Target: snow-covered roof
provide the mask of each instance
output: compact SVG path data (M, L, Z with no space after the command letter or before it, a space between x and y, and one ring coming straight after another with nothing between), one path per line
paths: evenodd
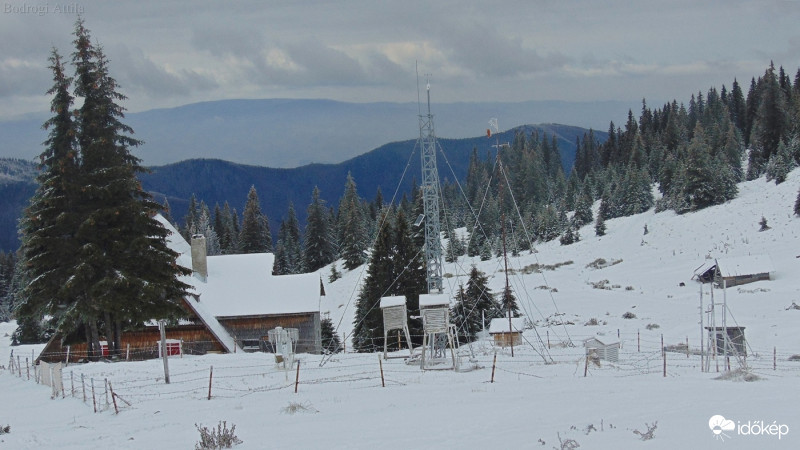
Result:
M273 276L274 255L270 253L253 254L207 256L208 276L205 282L194 276L180 277L182 281L192 286L190 292L199 296L200 309L217 318L236 316L249 316L319 312L320 282L317 273ZM155 216L171 233L167 239L169 247L180 254L178 264L188 268L192 268L191 253L191 246L169 222L160 215Z
M449 305L450 301L450 297L445 294L421 294L419 297L419 307L429 307L436 306Z
M220 255L207 257L208 276L205 282L195 277L185 277L183 281L193 286L193 291L200 296L199 300L215 317L246 316L319 312L320 282L317 273L275 276L271 274L275 256L269 252L256 254Z
M406 303L406 296L388 296L386 297L382 297L380 301L380 308L385 308L389 307L405 305Z
M491 320L489 328L489 333L494 334L509 333L509 320L506 316L505 318L495 318ZM511 327L514 332L522 332L524 329L524 318L520 317L515 318L511 318Z
M775 270L769 255L752 255L747 256L717 259L717 267L722 277L729 277L767 273L773 273Z
M615 347L613 346L619 347L619 341L614 341L606 343L602 341L596 337L591 337L584 340L584 347L596 348L597 347Z

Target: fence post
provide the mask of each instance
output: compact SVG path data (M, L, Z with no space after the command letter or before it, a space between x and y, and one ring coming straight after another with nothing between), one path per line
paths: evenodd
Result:
M127 343L126 346L126 361L129 361L130 355L130 343Z
M551 348L549 336L549 330L547 330L547 344L549 350Z
M67 366L69 362L71 346L69 345L68 344L67 349L65 361L65 366Z
M115 393L114 395L113 389L110 382L108 382L108 387L111 393L113 403L115 411L115 415L119 413L118 406L116 400Z
M587 377L588 373L588 364L589 356L587 355L585 355L584 377Z
M21 379L21 368L20 357L21 356L17 355L17 361L18 375Z
M382 365L382 361L380 355L378 357L379 361L380 373L381 377L382 387L385 387L385 382L383 369Z
M637 352L640 352L640 330L637 329Z
M81 376L81 380L83 397L83 402L86 403L86 395L85 382L84 375L82 372Z
M104 378L105 398L105 404L106 408L108 407L109 403L109 398L108 400L109 392L109 387L108 389L109 384L107 378Z
M27 380L30 380L30 370L29 361L27 357L26 358L26 368Z
M689 346L689 339L687 335L686 340L686 357L688 358L690 357Z
M776 350L776 346L774 346L773 351L773 369L775 372L777 365L777 359L776 354L777 356Z
M95 394L94 382L93 378L90 379L91 383L91 388L93 404L94 413L97 413L96 397Z
M494 378L496 365L497 354L495 353L494 355L492 368L491 377L491 381L489 382L493 383L494 382Z
M663 377L666 377L667 370L666 353L666 352L662 350L663 360Z
M294 392L297 393L298 389L299 381L300 363L299 359L297 362L296 380L295 383L295 388Z
M211 398L212 383L213 373L213 364L210 368L209 380L208 395L208 400L212 399Z
M75 395L74 380L74 372L71 371L70 373L71 387L71 397L73 397L73 399Z

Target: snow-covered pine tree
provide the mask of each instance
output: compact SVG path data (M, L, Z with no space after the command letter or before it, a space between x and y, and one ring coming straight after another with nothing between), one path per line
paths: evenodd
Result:
M178 255L166 245L167 231L153 216L161 207L141 186L137 175L145 170L129 150L140 143L131 137L132 129L121 122L124 110L117 102L126 99L109 73L108 62L101 48L94 46L82 19L78 19L75 30L73 61L76 71L74 94L83 100L81 108L71 113L75 120L70 125L61 114L69 113L68 81L57 57L51 67L58 80L53 91L55 114L53 132L67 130L67 135L52 135L42 156L51 184L60 188L63 199L56 203L34 196L27 224L23 226L26 259L32 275L44 268L36 283L29 284L23 291L20 313L39 314L52 310L56 331L65 335L83 327L86 333L90 358L99 355L99 328L103 328L111 354L119 353L122 324L141 324L146 320L177 317L184 314L180 304L188 286L178 281L177 276L191 272L174 263ZM44 206L48 215L56 213L54 224L59 236L38 235L30 226L42 216ZM51 260L57 252L63 259ZM55 294L44 300L41 294Z
M393 227L391 217L383 221L372 251L366 276L357 298L352 339L354 349L359 352L374 352L383 348L383 332L382 315L379 305L381 296L391 295L389 290L395 278L393 255ZM390 211L386 210L381 215L390 214Z
M320 191L318 187L315 187L312 193L312 200L307 209L307 215L303 258L306 271L315 271L334 261L335 254L332 239L332 234L329 226L327 212L324 201L320 197Z
M259 199L255 186L251 186L244 209L241 229L239 233L239 244L241 253L263 253L272 250L272 242L268 220L261 211Z

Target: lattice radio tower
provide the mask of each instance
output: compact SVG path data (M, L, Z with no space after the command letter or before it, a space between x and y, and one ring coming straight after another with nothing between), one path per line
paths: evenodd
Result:
M425 257L427 269L427 280L428 294L442 293L442 254L440 237L439 190L439 182L436 155L437 144L434 130L433 117L430 108L430 83L426 82L427 102L427 114L422 114L420 105L419 120L420 136L419 140L421 152L422 178L421 193L423 198L424 216L417 221L424 220L425 232Z

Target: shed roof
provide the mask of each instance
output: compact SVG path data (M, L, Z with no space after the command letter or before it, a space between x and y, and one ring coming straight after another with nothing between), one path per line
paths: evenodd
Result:
M389 307L405 305L406 303L406 296L388 296L386 297L382 297L380 301L380 308L385 308Z
M491 320L489 330L489 334L494 334L509 333L509 320L506 316L506 318L495 318ZM524 329L524 318L520 317L515 318L511 318L511 327L514 332L519 332L521 333Z
M619 341L614 341L606 343L602 341L596 337L591 337L584 340L584 347L619 347Z
M772 261L768 255L753 255L749 256L726 258L719 258L716 260L718 269L722 277L732 277L746 275L751 275L765 273L771 273L775 271Z
M419 307L430 307L435 306L450 305L450 297L445 294L421 294L419 297Z

